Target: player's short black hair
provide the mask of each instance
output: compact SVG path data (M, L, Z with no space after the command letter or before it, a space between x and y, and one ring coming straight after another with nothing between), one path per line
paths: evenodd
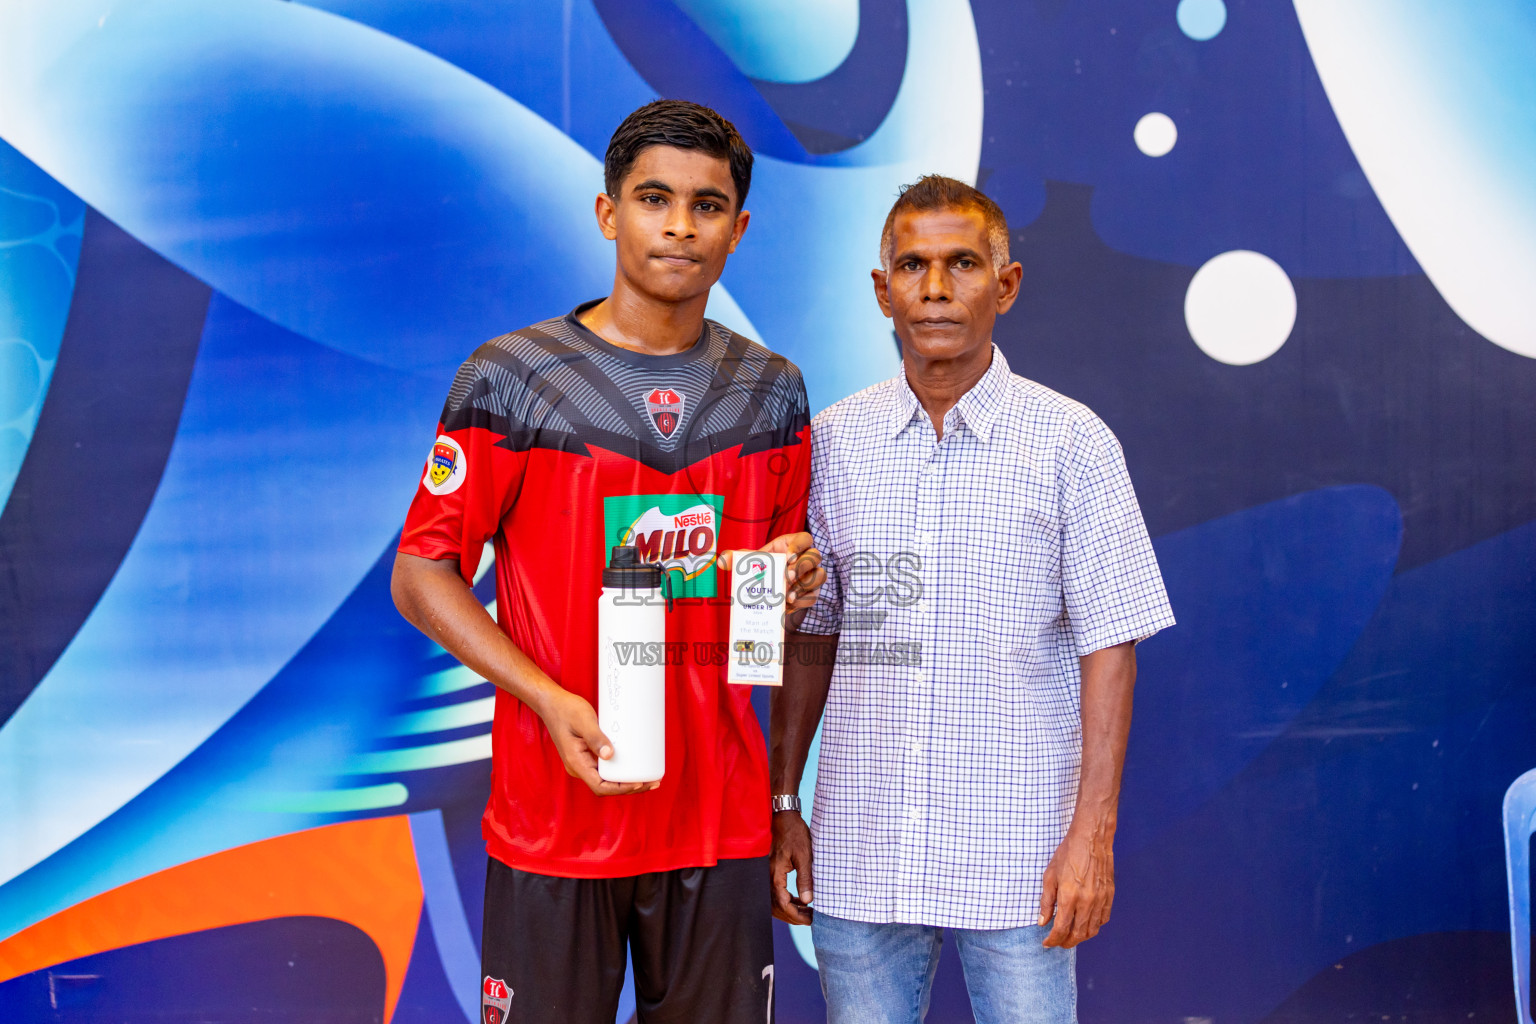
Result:
M894 256L894 220L902 210L974 209L982 213L985 221L991 258L995 269L1000 270L1009 263L1009 231L1004 213L995 201L976 188L959 180L931 173L902 188L886 219L881 238L881 267L888 271Z
M612 135L605 157L605 191L616 198L619 186L645 148L657 145L699 150L711 156L728 160L736 197L737 210L742 209L751 183L753 154L732 123L710 108L684 100L657 100L639 108L625 118Z

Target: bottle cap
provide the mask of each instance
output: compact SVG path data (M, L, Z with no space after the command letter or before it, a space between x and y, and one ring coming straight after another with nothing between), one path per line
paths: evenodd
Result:
M611 549L609 564L603 571L603 587L609 588L635 590L656 589L662 587L663 571L660 564L642 562L637 548L633 546L616 546Z

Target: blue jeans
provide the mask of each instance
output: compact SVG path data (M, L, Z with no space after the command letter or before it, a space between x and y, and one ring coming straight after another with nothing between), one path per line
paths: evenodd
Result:
M927 1012L944 931L936 927L902 924L870 924L831 917L819 911L813 917L813 940L828 1008L828 1024L920 1024ZM958 948L976 1024L1076 1024L1075 950L1041 946L1050 925L1001 930L948 929Z

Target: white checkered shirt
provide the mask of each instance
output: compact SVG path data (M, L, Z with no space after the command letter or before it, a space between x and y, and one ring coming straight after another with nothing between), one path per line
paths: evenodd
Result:
M809 525L829 576L801 631L842 635L824 719L813 809L816 907L831 916L875 923L901 922L974 929L1014 928L1037 922L1042 875L1072 818L1081 761L1079 656L1155 633L1175 621L1116 437L1088 408L1013 373L995 346L989 370L945 417L940 441L903 374L838 402L814 418Z

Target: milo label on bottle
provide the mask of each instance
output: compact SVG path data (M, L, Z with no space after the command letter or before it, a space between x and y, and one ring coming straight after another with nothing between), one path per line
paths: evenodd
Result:
M604 498L604 558L613 546L635 546L642 562L659 562L670 575L673 595L680 598L716 596L717 590L716 574L713 570L718 549L718 533L723 514L723 496L711 494L648 494Z

